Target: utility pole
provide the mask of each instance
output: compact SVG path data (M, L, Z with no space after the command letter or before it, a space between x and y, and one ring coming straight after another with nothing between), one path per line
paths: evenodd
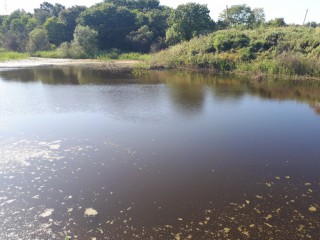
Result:
M226 21L228 25L229 23L229 12L228 5L226 5ZM227 25L227 27L228 27L228 26Z
M305 16L303 23L303 27L305 24L305 23L307 16L309 10L307 8Z

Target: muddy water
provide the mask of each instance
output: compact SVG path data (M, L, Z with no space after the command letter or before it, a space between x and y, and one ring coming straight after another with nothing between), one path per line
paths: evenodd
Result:
M320 85L316 83L247 80L201 74L157 72L147 74L125 75L81 68L61 67L40 67L27 69L2 69L0 73L0 239L64 239L67 235L74 239L320 239L320 103Z

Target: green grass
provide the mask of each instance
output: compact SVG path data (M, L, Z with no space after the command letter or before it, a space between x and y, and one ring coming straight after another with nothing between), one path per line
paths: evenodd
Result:
M39 51L31 54L32 57L51 58L64 58L63 54L60 52L56 50L52 50L50 51Z
M194 68L211 69L219 71L243 71L258 74L288 75L293 76L305 76L320 77L320 28L290 27L282 28L267 28L251 30L238 30L234 29L219 31L213 33L206 36L202 36L177 45L153 55L150 60L151 67L180 68Z
M12 60L25 59L31 56L27 53L20 53L6 50L2 48L0 48L0 60L1 62L6 61Z
M131 52L132 53L121 53L120 51L116 50L112 50L110 51L101 53L96 55L95 59L97 59L103 61L107 61L115 59L120 60L136 60L145 61L150 59L150 55L148 54L143 54ZM65 54L64 53L58 49L56 50L46 51L42 51L36 52L31 54L32 57L53 58L66 58Z
M98 54L96 57L96 59L103 61L113 60L117 59L118 60L136 60L145 61L150 59L150 55L148 54L134 53L136 52L126 53L122 53L119 51L115 50L111 50L111 51L103 53Z

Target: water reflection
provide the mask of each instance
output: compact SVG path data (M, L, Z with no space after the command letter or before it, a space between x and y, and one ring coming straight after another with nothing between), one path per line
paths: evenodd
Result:
M139 84L165 84L169 88L169 92L177 111L193 114L199 113L203 107L206 98L207 90L211 91L212 97L218 101L230 101L236 104L246 95L258 96L265 99L288 100L294 100L306 103L319 115L320 109L320 83L316 81L279 80L267 80L263 81L233 76L225 76L202 73L195 73L175 71L157 71L147 72L136 71L133 75L129 73L124 74L77 66L72 67L68 66L62 66L58 67L36 67L32 68L0 71L0 77L6 81L29 82L39 82L54 85L60 84L67 85L98 85Z
M128 73L126 75L125 73L109 72L97 69L89 68L78 66L67 66L53 67L44 66L42 67L24 68L4 70L0 71L0 77L5 80L9 81L28 82L40 82L46 84L50 84L57 85L55 84L74 85L103 84L120 84L124 83L129 84L132 79L132 75Z
M304 103L319 111L319 89L317 83L273 81L260 81L199 73L172 72L155 72L128 74L124 75L73 67L38 68L0 71L0 222L0 234L5 233L5 239L60 239L69 235L76 239L273 239L319 239L320 153L320 121Z
M205 97L205 89L208 88L212 93L213 98L219 101L230 101L236 104L246 95L257 96L264 99L285 100L295 100L299 102L303 102L309 104L318 114L320 110L320 82L311 80L307 81L287 80L281 80L277 79L261 81L243 77L214 75L203 73L176 72L172 71L168 72L163 71L147 73L145 79L157 79L158 82L166 83L170 88L173 98L176 99L180 106L189 109L189 104L192 103L194 108L195 107L201 108Z

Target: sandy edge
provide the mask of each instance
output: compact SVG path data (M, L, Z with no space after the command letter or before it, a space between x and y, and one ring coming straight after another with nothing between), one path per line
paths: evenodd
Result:
M48 66L81 66L98 69L105 70L117 71L128 70L132 70L134 66L140 62L136 60L119 60L101 61L93 59L63 59L41 58L32 58L25 59L19 60L13 60L2 62L0 62L0 68L25 68L29 67Z

